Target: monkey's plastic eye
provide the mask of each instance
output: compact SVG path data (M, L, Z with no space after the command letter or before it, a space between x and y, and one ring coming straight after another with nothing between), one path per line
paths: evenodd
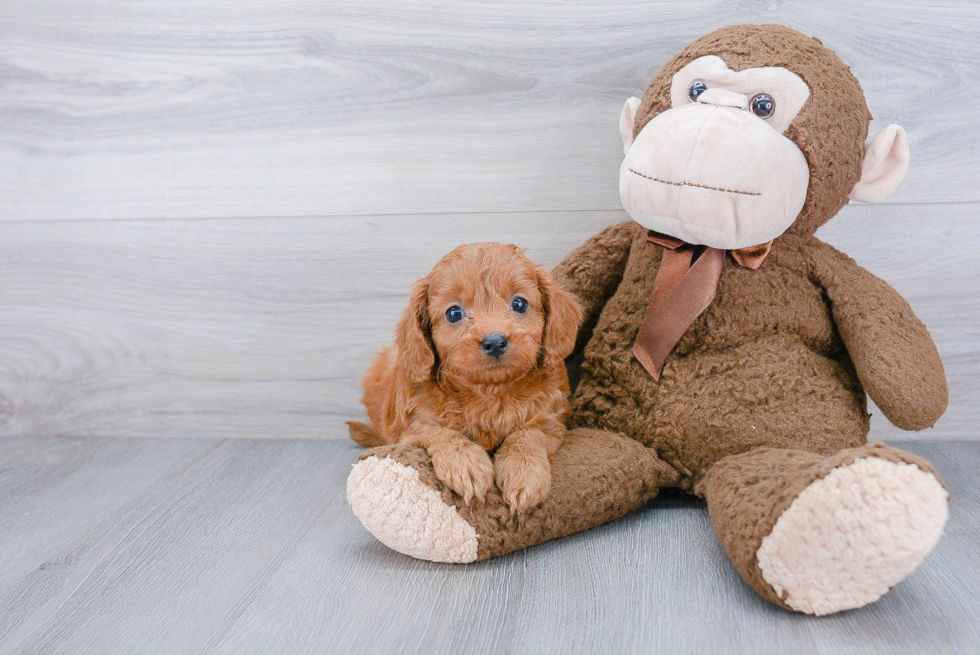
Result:
M750 106L753 113L763 119L767 119L773 114L775 107L775 101L769 94L761 93L754 96L750 101Z
M522 314L527 312L529 306L527 301L523 298L517 295L512 301L511 307L512 311Z
M454 305L446 311L446 320L450 323L456 323L460 321L464 318L464 312L462 308L458 305Z
M704 82L700 80L696 80L692 82L689 88L689 97L692 102L697 102L697 98L708 88Z

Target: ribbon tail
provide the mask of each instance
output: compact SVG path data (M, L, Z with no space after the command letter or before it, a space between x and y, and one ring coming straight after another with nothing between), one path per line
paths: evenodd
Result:
M659 380L665 360L674 347L690 326L714 300L725 261L726 251L708 247L665 297L658 298L656 281L651 303L633 347L633 354L653 378ZM668 262L666 256L657 275L658 280ZM677 273L671 270L666 273L671 277ZM659 300L658 306L654 307L654 300Z
M773 240L765 243L753 246L730 251L733 258L740 266L754 270L758 270L771 251Z

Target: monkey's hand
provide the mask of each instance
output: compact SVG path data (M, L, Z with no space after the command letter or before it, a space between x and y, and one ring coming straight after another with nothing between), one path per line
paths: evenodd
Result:
M948 389L943 365L936 347L925 326L915 315L908 303L888 284L859 266L850 258L831 247L814 239L813 268L815 275L826 291L838 330L864 388L889 420L898 427L907 430L920 430L932 426L945 411L948 401Z

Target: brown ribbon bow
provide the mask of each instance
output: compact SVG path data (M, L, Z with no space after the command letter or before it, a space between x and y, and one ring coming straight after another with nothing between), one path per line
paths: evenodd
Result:
M651 230L648 234L647 240L664 248L663 258L655 279L652 295L632 352L653 378L659 380L665 359L689 327L711 303L716 295L727 252L731 254L738 265L755 270L759 269L771 250L772 241L755 246L728 251L704 246L697 246Z

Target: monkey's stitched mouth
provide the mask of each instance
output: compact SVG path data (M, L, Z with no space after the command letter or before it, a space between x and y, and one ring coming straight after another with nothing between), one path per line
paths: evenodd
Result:
M754 196L761 196L761 193L727 189L709 186L700 184L685 182L674 182L663 180L643 174L629 167L630 172L631 172L643 178L660 183L675 186L685 186L717 191L722 192L736 194Z

